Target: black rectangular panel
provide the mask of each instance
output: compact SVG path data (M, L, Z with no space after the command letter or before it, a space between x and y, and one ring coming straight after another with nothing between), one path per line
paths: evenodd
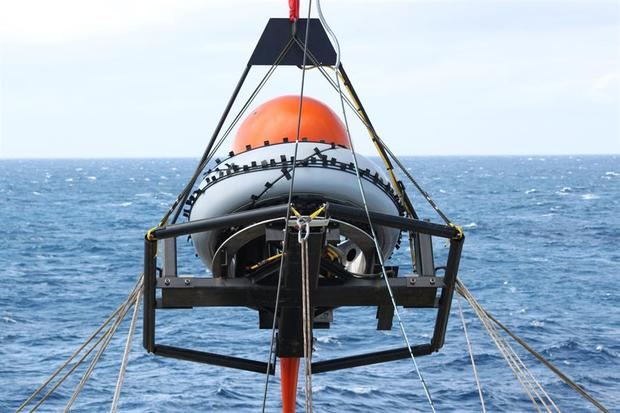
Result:
M279 55L284 49L291 38L292 34L292 23L286 18L271 18L268 23L249 61L248 65L266 65L270 66L275 63ZM319 64L323 66L332 66L336 64L336 53L326 33L318 19L310 19L308 48L316 59ZM303 65L303 50L298 44L293 44L279 64L283 66L299 66ZM303 45L305 37L307 19L299 19L297 23L296 36ZM309 64L309 58L305 62Z

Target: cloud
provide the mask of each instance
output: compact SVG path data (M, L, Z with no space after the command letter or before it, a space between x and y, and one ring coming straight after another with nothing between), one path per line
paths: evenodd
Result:
M600 103L618 103L620 100L620 75L616 72L611 72L595 78L592 82L591 93L593 100Z
M0 43L35 43L46 44L79 40L95 36L106 36L123 34L146 27L174 25L180 19L205 10L232 9L241 5L239 0L217 1L193 0L174 1L168 0L96 0L92 1L78 0L16 0L0 0Z

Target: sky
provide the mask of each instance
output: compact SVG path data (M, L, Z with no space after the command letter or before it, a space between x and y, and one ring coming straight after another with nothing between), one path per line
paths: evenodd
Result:
M398 155L620 154L620 2L615 0L427 0L395 1L363 0L322 0L322 8L342 47L342 60L380 136ZM287 1L197 0L172 1L156 0L0 0L0 158L199 157L269 17L287 17ZM301 70L281 67L255 101L255 106L280 94L299 94ZM339 99L315 70L307 71L305 94L323 100L339 113ZM352 133L358 152L372 154L372 146L361 124L353 121ZM267 69L262 66L253 70L240 97L241 104ZM308 0L301 0L303 15L307 14Z

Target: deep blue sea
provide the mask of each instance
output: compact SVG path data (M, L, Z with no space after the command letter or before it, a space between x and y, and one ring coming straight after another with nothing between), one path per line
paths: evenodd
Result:
M620 412L620 156L426 157L404 159L408 167L452 219L464 227L466 234L460 276L482 304L612 410ZM157 223L193 171L197 160L8 160L0 161L0 274L0 412L11 412L87 337L124 298L141 271L144 232ZM255 412L260 410L265 376L147 355L141 346L140 325L131 354L120 407L121 412L189 412L208 411ZM314 376L314 406L316 412L430 412L410 359ZM251 310L195 309L158 312L158 342L266 360L270 331L258 330L257 315ZM439 353L417 359L439 412L481 411L458 312L455 302L444 347ZM317 330L315 360L401 346L403 342L396 325L392 332L377 332L374 309L337 310L331 330ZM489 412L533 412L533 407L471 310L464 309ZM127 329L125 323L74 406L76 412L103 412L109 410ZM594 411L585 401L522 351L521 355L565 412ZM428 310L402 310L412 343L429 342L433 313ZM180 241L180 273L199 274L205 273L189 242ZM41 411L61 411L79 379L78 375L68 381ZM279 384L277 378L271 381L267 410L279 410ZM401 265L401 275L410 271L407 248L401 248L391 261ZM424 218L438 219L419 196L413 196ZM444 256L447 248L439 243L436 252ZM303 402L301 381L298 399Z

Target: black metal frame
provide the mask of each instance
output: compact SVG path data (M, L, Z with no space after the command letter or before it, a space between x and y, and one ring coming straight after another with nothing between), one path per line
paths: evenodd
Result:
M255 308L274 306L277 286L260 285L243 278L234 279L193 277L158 277L156 263L157 241L255 222L284 215L287 207L283 205L236 213L216 218L166 226L155 230L145 239L144 292L144 347L150 352L164 356L262 373L266 373L268 363L237 358L231 356L155 344L155 309L240 306ZM342 285L315 287L311 290L312 307L383 306L391 304L385 282L389 282L397 305L407 307L434 308L438 311L431 343L414 346L410 349L417 357L437 351L443 346L464 237L453 227L407 218L371 212L371 219L376 224L449 239L450 247L444 276L414 276L372 280L354 279ZM313 372L317 373L406 358L410 356L407 347L375 352L313 363ZM327 213L332 217L354 221L366 221L365 213L355 208L330 203L327 207ZM280 293L280 308L297 308L301 305L299 287L284 285ZM156 300L156 289L161 290L162 299ZM441 289L441 295L436 299L436 289Z
M156 309L197 307L202 306L243 306L255 308L274 307L277 287L257 284L245 279L190 277L158 276L157 261L157 242L206 231L237 226L284 216L288 206L283 205L242 212L219 217L160 227L148 233L145 239L143 345L147 351L158 355L261 373L274 373L274 364L270 363L158 344L155 335ZM431 223L419 220L370 212L372 223L408 231L415 237L421 234L450 239L450 248L444 276L414 276L372 280L353 279L344 284L325 287L314 285L310 291L312 307L378 306L379 325L391 326L391 314L380 310L392 306L385 283L390 284L397 305L438 309L431 343L375 352L312 363L313 374L396 360L410 357L410 351L416 356L427 355L443 347L464 237L452 226ZM308 46L319 65L335 65L337 55L318 19L299 19L294 28L288 19L270 19L216 127L206 153L210 150L225 121L252 66L263 65L279 65L302 66L303 52L298 45L285 49L292 36L304 36L306 24L310 24L311 35ZM280 295L280 309L292 309L290 315L295 319L301 300L298 285L288 285L285 279ZM329 216L355 222L368 223L365 212L356 208L332 204L326 210ZM341 64L340 69L347 86L360 106L361 113L370 125L370 121ZM299 348L282 348L283 342L278 342L278 355L298 353ZM279 328L287 329L285 321L281 318ZM275 60L281 50L286 51L279 61ZM158 288L163 296L158 300L156 295ZM293 268L297 263L292 259L288 264ZM437 298L437 289L441 289L441 295Z

